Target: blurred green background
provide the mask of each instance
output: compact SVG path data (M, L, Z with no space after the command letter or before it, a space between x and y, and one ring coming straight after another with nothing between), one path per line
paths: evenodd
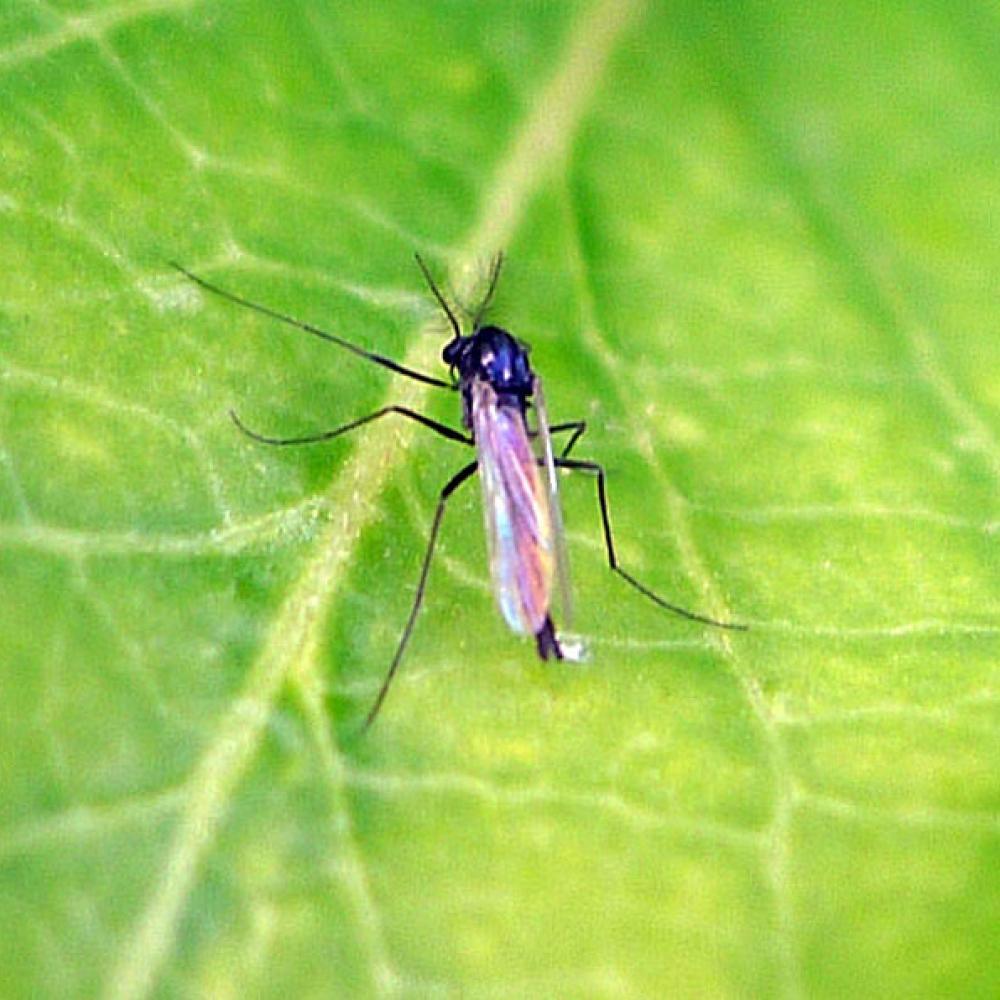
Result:
M11 2L0 11L0 987L3 997L488 996L686 997L997 996L1000 890L998 485L1000 481L1000 18L993 4L614 3ZM497 248L510 254L493 317L532 344L554 418L590 421L578 453L606 463L622 562L643 580L683 605L752 623L745 636L714 631L663 615L606 572L592 482L564 482L583 664L544 664L501 624L488 590L477 485L456 497L410 651L377 727L357 738L408 611L438 488L466 456L459 447L389 421L327 448L265 449L235 432L227 408L268 434L311 433L398 401L456 421L456 402L200 292L167 266L175 259L221 284L435 373L445 331L411 261L416 249L467 303Z

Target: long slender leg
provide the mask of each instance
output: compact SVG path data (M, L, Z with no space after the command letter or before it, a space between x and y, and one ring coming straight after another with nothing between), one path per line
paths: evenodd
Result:
M380 711L411 635L417 615L422 604L426 583L439 530L448 498L458 487L474 474L478 466L478 462L473 462L462 469L449 480L440 493L420 574L412 606L403 632L396 650L377 697L366 718L363 729L367 730L372 724Z
M349 432L388 414L395 413L413 420L447 438L468 445L474 444L472 437L461 433L446 425L434 420L403 406L390 405L366 416L350 422L334 429L316 434L286 438L276 438L260 434L248 428L234 411L230 410L230 416L240 431L256 441L265 444L279 446L310 444L330 440Z
M607 499L605 468L594 462L560 458L555 461L557 467L589 472L597 476L597 490L607 554L610 568L639 592L664 609L687 619L726 629L744 631L748 630L748 626L739 624L720 621L688 610L663 599L620 567L614 545Z
M552 425L549 428L549 435L555 434L569 430L573 432L558 457L562 459L567 458L572 449L585 432L587 428L587 424L585 420L576 420Z

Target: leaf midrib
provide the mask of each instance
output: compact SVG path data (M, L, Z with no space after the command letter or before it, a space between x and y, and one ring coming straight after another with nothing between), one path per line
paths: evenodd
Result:
M333 481L326 495L335 514L316 538L302 572L277 614L243 688L189 778L188 797L156 886L111 970L104 993L118 1000L148 996L175 944L181 919L204 859L215 842L231 797L258 749L272 706L290 678L304 706L336 803L342 799L343 769L329 731L317 652L330 603L350 568L358 542L379 513L378 498L405 457L414 427L396 425L391 429L393 445L388 447L390 428L376 426L369 431L369 444L387 459L377 463L363 462L358 448ZM572 28L555 71L512 140L486 192L483 210L455 261L474 259L510 241L532 196L564 154L598 84L615 45L641 10L640 0L602 0L586 11ZM393 980L375 909L349 824L340 838L349 855L344 861L360 876L352 882L356 906L361 908L375 990L385 993ZM409 368L429 368L435 360L431 338L415 336L402 362ZM392 402L420 409L429 390L411 382L394 384ZM461 297L470 295L469 278L455 265L449 281Z

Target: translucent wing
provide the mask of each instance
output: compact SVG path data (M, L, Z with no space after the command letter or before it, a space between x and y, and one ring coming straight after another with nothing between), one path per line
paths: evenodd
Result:
M549 512L556 560L556 580L563 627L570 626L573 611L569 561L565 538L559 491L559 478L555 463L548 416L541 380L536 374L533 378L533 395L538 427L538 438L547 481Z
M556 559L548 490L543 483L519 402L498 396L488 382L476 379L472 385L472 424L477 448L492 582L496 600L509 627L518 633L535 635L544 625L549 610Z

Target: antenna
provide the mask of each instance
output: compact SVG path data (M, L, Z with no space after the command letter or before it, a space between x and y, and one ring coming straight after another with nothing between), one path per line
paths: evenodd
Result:
M493 298L497 285L501 269L504 262L504 256L502 251L496 254L491 265L491 275L489 285L486 293L475 315L473 322L473 332L479 329L481 319L488 308Z
M447 316L457 338L461 339L462 336L459 324L455 316L441 292L437 286L426 265L419 253L415 253L414 256L431 291Z

